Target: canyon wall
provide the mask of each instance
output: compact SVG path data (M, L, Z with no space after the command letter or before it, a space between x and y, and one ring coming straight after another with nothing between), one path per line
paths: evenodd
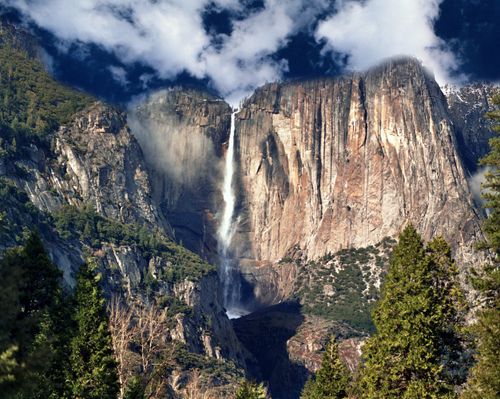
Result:
M343 248L363 247L380 242L386 237L395 237L406 223L412 222L426 239L442 233L455 246L456 254L462 265L473 258L470 244L479 236L478 184L472 179L477 161L488 150L489 126L482 116L491 106L490 98L496 89L489 86L479 85L446 91L446 97L428 72L415 59L400 59L387 62L363 74L265 85L244 101L236 117L235 150L236 174L234 188L238 197L235 218L236 233L232 245L245 279L249 283L245 288L266 303L275 303L291 294L297 273L294 266L276 261L300 254L301 259L314 259ZM190 90L173 89L159 92L138 102L128 111L129 124L145 152L153 177L153 196L162 214L169 222L177 240L212 262L217 263L217 230L222 209L222 160L227 143L231 109L225 102L206 93Z
M448 112L450 117L453 122L458 143L458 148L464 165L471 174L477 172L478 168L478 160L489 152L489 139L493 137L494 133L491 128L491 121L486 117L486 113L493 110L492 96L500 93L499 87L489 84L476 83L458 88L445 86L443 91L446 95L448 104Z
M230 130L231 107L223 101L207 93L194 90L171 89L157 92L145 99L141 99L128 110L128 122L135 136L141 145L150 168L153 182L154 201L171 225L175 239L191 250L212 261L217 263L217 248L216 233L218 212L222 212L222 196L220 190L223 178L223 157Z
M204 375L206 385L234 388L251 356L240 344L225 313L216 268L172 241L175 231L156 201L154 181L157 176L152 174L139 144L126 123L126 114L103 103L95 103L72 117L71 121L41 140L21 145L8 163L5 158L0 158L0 186L16 194L9 199L13 206L3 215L4 224L14 224L20 236L22 230L34 229L39 230L50 257L64 273L65 286L74 286L76 273L83 262L90 262L102 276L101 284L109 304L115 297L125 304L142 306L156 304L167 317L166 327L161 333L162 343L178 345L194 358L216 370L230 370L224 377ZM173 374L169 383L175 391L182 392L192 379L194 370L185 366L182 354L172 356ZM0 245L2 249L16 245L22 239L13 237L11 241L3 241Z
M268 266L298 248L311 260L343 248L365 246L379 242L386 236L396 236L407 223L413 223L426 240L440 233L454 245L460 260L467 260L472 242L479 234L479 221L469 188L457 140L445 97L434 80L415 59L401 59L387 62L363 74L354 74L346 77L267 85L257 90L244 104L237 116L236 133L239 206L239 222L234 244L244 273L250 280L262 274L269 275Z

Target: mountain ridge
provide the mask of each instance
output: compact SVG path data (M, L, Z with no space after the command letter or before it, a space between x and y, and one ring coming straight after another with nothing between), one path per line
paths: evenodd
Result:
M407 222L412 220L427 238L441 232L458 245L454 249L463 273L474 259L471 245L479 236L480 213L475 206L467 180L473 170L465 165L459 136L475 150L467 163L484 154L486 124L474 140L475 123L469 123L489 104L486 100L461 126L456 120L463 113L456 104L468 103L448 101L427 71L413 58L387 62L364 74L265 85L244 101L236 117L236 232L232 250L240 264L243 283L243 300L250 310L292 298L302 302L305 319L285 332L291 341L280 358L308 366L300 369L302 379L315 369L327 334L345 329L351 335L362 336L343 315L317 315L315 304L339 305L338 284L347 281L367 294L366 303L357 304L368 314L387 263L387 255L376 251ZM196 90L175 89L160 92L137 103L126 113L105 104L93 102L38 139L28 135L26 141L15 141L2 130L0 169L4 191L13 200L1 210L2 220L14 224L3 235L45 223L50 227L42 233L50 255L63 271L69 287L80 263L90 258L97 264L108 301L117 294L130 304L155 302L170 315L165 341L181 343L184 353L167 379L170 387L181 396L195 378L193 365L210 364L215 373L207 376L209 386L228 396L246 370L261 379L259 361L241 344L224 311L216 269L207 263L218 264L217 233L222 202L220 190L232 108L221 99ZM234 324L261 323L260 316L271 313L264 310ZM359 350L359 342L351 343L351 355ZM8 246L22 242L20 233ZM14 211L28 215L22 221ZM321 334L312 333L320 326Z

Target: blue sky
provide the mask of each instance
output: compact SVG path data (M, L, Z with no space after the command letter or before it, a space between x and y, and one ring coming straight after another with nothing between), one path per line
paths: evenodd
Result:
M268 81L315 76L334 76L351 70L364 70L391 56L410 55L418 58L434 73L439 83L462 84L476 80L500 82L500 0L83 0L1 0L7 8L37 34L46 51L47 63L58 78L111 101L126 102L132 96L149 90L174 84L189 84L208 88L234 103Z

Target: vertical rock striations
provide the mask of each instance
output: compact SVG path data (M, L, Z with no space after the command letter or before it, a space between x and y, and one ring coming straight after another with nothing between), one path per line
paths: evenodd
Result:
M403 59L388 62L361 75L357 74L336 79L322 79L304 82L265 85L246 101L237 117L236 152L240 188L239 209L240 222L235 238L243 269L253 277L264 274L258 267L277 261L298 246L310 260L345 247L359 247L377 243L387 236L395 236L405 224L412 222L426 239L440 233L459 247L467 246L478 232L478 219L473 207L452 124L448 114L446 99L435 82L415 59Z

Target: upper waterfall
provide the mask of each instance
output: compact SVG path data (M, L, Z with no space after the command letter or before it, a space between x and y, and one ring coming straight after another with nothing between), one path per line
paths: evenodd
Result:
M221 261L220 268L220 277L223 290L223 297L224 305L230 318L238 317L246 313L241 309L240 302L240 275L237 263L230 251L232 239L235 231L235 227L234 214L236 202L236 197L233 184L234 176L234 160L235 120L238 109L232 111L230 132L227 151L225 159L224 176L222 190L224 205L221 222L218 230L219 242L219 253Z
M224 209L218 234L220 239L222 256L226 256L234 231L232 224L235 204L235 194L233 188L234 162L234 145L235 123L236 110L231 115L231 123L229 141L225 161L223 187L222 191L224 203Z

